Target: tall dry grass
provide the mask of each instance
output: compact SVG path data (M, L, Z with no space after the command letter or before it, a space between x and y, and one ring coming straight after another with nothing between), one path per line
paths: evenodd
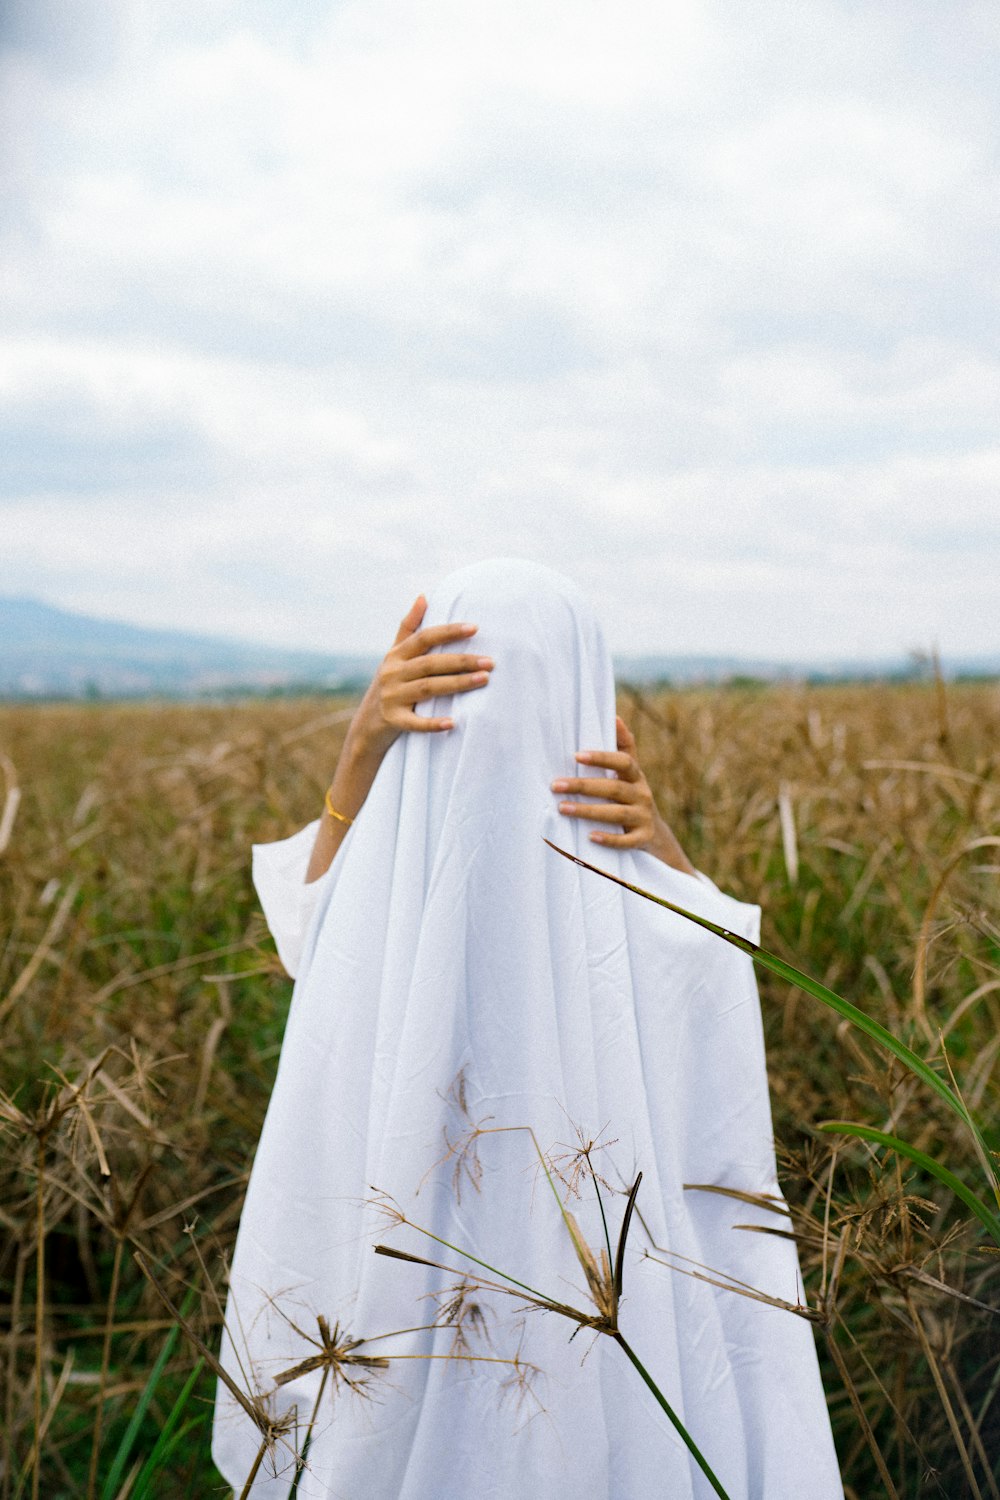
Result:
M2 1294L0 1497L201 1496L225 1491L207 1456L212 1371L196 1365L193 1340L216 1346L224 1265L277 1059L289 993L249 887L248 844L284 834L315 814L350 710L327 700L222 706L64 706L0 709L0 1088L0 1286ZM994 686L913 686L622 694L647 773L694 860L732 892L763 903L766 945L859 1004L929 1059L946 1054L965 1099L997 1148L999 1027L1000 691ZM762 974L775 1123L849 1495L1000 1496L1000 1264L955 1196L910 1163L815 1131L823 1119L854 1119L892 1130L973 1183L982 1173L961 1121L810 998ZM178 1339L169 1306L182 1311L189 1338Z

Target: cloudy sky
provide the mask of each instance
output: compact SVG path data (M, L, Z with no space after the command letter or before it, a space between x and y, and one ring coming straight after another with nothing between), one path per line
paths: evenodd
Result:
M996 602L1000 541L1000 7L981 0L420 0L6 0L0 27L0 295L0 590L113 617L332 650L380 648L415 593L461 562L497 553L539 557L577 578L603 613L615 649L805 657L896 655L937 641L946 657L1000 649Z

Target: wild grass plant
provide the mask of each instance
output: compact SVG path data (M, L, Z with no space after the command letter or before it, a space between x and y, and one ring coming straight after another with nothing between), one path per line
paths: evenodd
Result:
M276 1066L289 991L249 886L248 844L284 835L315 814L351 708L327 700L216 706L103 705L0 708L0 1089L0 1294L0 1498L200 1496L226 1492L207 1455L226 1255ZM648 776L693 859L725 888L764 907L764 947L853 1004L918 1059L942 1088L779 972L760 972L776 1137L848 1495L1000 1496L1000 1260L969 1195L987 1205L997 1149L1000 980L1000 689L972 685L704 690L623 698ZM351 1352L330 1328L326 1362L336 1375ZM822 1130L838 1120L870 1132L868 1141ZM362 1399L342 1382L336 1400Z
M627 1191L614 1249L603 1195L614 1191L593 1165L593 1154L601 1143L589 1140L577 1129L580 1148L570 1152L570 1170L565 1170L550 1152L543 1151L532 1126L482 1127L473 1124L457 1150L464 1160L486 1136L522 1132L529 1135L540 1170L550 1189L584 1275L587 1306L579 1306L529 1285L419 1225L389 1203L381 1205L387 1213L391 1227L405 1225L450 1252L450 1260L444 1263L384 1244L375 1244L376 1253L396 1260L440 1270L456 1280L450 1290L460 1287L464 1298L472 1294L514 1299L521 1313L547 1313L572 1325L572 1337L583 1330L611 1340L618 1346L676 1430L715 1493L723 1500L731 1500L691 1433L678 1416L656 1379L643 1364L621 1326L618 1312L623 1294L625 1253L642 1175L641 1171ZM581 1181L594 1192L599 1207L604 1243L595 1250L587 1241L567 1204L581 1196ZM456 1145L449 1144L447 1157L456 1153Z

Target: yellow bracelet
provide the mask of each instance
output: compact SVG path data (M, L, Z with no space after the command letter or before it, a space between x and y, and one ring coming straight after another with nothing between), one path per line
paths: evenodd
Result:
M325 809L333 818L347 825L351 825L354 820L338 811L332 804L329 790L327 790L325 797Z

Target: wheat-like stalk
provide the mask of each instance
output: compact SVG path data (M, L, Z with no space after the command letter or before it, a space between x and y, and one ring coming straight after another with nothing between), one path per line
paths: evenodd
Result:
M206 1363L186 1397L195 1347L181 1334L145 1394L174 1322L132 1254L137 1246L161 1283L198 1289L185 1321L210 1352L219 1338L221 1281L276 1064L288 992L247 879L249 842L282 836L315 814L351 712L344 702L278 700L222 704L0 706L0 1087L19 1113L0 1120L0 1413L0 1500L64 1491L100 1499L113 1469L139 1488L130 1500L215 1486L203 1421L214 1372ZM937 1089L779 972L761 971L773 1107L786 1195L798 1241L810 1310L817 1313L832 1417L848 1493L949 1496L972 1488L993 1495L1000 1455L1000 1257L988 1255L986 1225L927 1162L939 1164L981 1199L1000 1144L1000 941L1000 691L995 684L939 684L624 692L621 706L661 806L695 862L732 893L763 904L766 950L855 1005L923 1062L977 1123L980 1141ZM821 1135L823 1120L882 1132L867 1140ZM150 1410L176 1410L175 1424L163 1445ZM914 1148L906 1158L878 1143L884 1137ZM67 1106L56 1124L44 1120L58 1097ZM600 1248L591 1247L598 1276L607 1284Z

